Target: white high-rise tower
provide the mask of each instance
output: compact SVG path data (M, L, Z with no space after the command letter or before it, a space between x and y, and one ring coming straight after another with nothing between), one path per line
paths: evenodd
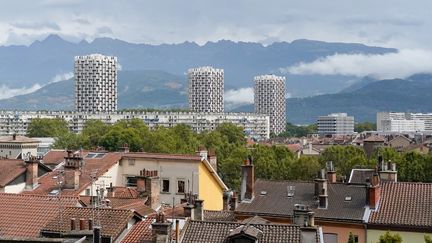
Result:
M283 77L272 75L261 75L254 78L255 83L254 92L254 96L255 112L259 114L265 114L269 116L270 120L270 131L277 135L285 131L286 129L286 114L285 91L285 77Z
M76 111L85 112L112 112L117 110L117 57L110 56L106 56L99 54L91 54L93 55L81 56L76 56L75 59L74 69L75 85L75 107Z
M223 69L216 69L212 67L199 67L199 68L188 69L188 78L189 84L188 93L189 109L193 112L201 112L220 113L224 111L224 102L223 98L224 94L224 73Z

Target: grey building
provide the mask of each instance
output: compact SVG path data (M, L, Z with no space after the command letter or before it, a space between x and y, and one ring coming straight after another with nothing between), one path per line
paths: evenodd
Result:
M93 54L85 56L76 56L74 66L75 88L75 110L81 112L112 112L117 110L117 57L110 56L106 56L99 54Z
M188 93L189 109L193 112L220 113L224 111L224 102L223 98L224 94L224 73L223 69L216 69L212 67L207 66L205 67L194 68L188 70L188 82L189 80Z
M354 117L352 116L348 116L347 113L335 113L325 116L319 116L317 120L317 124L318 132L321 135L349 135L354 133Z
M283 77L272 75L261 75L254 78L255 85L254 90L254 96L255 112L259 114L267 114L270 118L270 132L273 132L275 134L280 134L286 130L286 114L285 91L285 77Z

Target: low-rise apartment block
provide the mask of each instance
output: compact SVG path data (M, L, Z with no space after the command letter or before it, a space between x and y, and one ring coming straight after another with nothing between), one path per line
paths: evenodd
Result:
M140 119L151 128L158 126L167 127L172 127L179 124L189 125L196 133L214 130L219 124L226 123L232 123L243 128L246 136L257 140L268 139L270 135L269 115L249 113L205 113L183 112L103 112L93 113L70 111L24 111L20 112L10 111L0 111L0 136L13 135L13 134L24 135L27 133L27 129L32 119L39 118L55 118L64 119L68 124L71 131L80 133L88 120L100 120L107 124L113 124L120 120Z
M334 113L326 116L319 116L317 120L318 133L321 135L350 135L354 133L354 117L352 116L348 116L347 113Z
M392 112L377 112L377 131L382 132L432 132L432 113L414 113Z

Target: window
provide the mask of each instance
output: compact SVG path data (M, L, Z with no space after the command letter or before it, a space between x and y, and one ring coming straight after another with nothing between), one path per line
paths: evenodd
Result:
M135 159L128 159L128 165L133 166L135 165Z
M169 179L163 179L162 182L162 192L168 193L170 191L169 186L170 186Z
M129 187L136 187L137 185L137 179L134 175L133 177L127 177L127 181L126 185Z
M185 181L182 179L178 179L177 182L177 193L185 193Z

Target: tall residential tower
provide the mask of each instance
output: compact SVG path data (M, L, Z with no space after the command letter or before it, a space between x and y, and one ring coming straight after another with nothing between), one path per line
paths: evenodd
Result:
M117 110L117 57L110 56L106 56L99 54L92 54L85 56L76 56L75 59L74 69L75 85L75 110L79 112L112 112Z
M285 77L283 77L272 75L263 75L254 77L255 85L254 92L254 96L255 112L259 114L264 114L269 115L270 119L270 132L273 132L275 134L279 134L285 131L286 127L286 114L285 91Z
M223 69L216 69L212 67L202 67L190 69L188 71L188 78L189 84L188 93L189 109L193 112L199 112L220 113L224 111L224 102L223 98L224 94L224 73Z

